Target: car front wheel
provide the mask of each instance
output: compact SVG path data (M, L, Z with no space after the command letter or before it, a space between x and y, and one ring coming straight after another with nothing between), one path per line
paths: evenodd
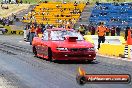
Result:
M51 62L53 60L52 57L52 52L51 48L48 47L48 58Z

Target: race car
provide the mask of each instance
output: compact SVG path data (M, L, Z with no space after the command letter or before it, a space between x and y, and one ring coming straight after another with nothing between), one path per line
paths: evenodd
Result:
M72 29L56 28L52 29L49 29L45 30L42 36L43 37L34 37L32 44L33 52L35 55L35 56L47 59L52 61L57 60L71 60L90 61L90 62L94 60L95 60L96 54L94 47L95 46L91 43L84 40L83 36L79 33Z

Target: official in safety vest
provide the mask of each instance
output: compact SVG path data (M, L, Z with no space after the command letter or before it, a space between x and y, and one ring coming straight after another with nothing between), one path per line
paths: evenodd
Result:
M100 48L100 44L101 42L104 43L105 41L105 39L106 27L105 27L103 22L100 22L98 28L97 26L98 39L98 50Z
M32 23L32 26L30 28L30 45L32 45L33 38L35 37L35 27Z

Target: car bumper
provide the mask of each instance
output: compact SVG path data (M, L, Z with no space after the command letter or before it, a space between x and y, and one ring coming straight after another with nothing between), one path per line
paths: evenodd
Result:
M58 60L82 60L80 61L85 60L89 60L90 61L95 60L96 54L95 52L84 52L86 53L82 52L84 53L80 52L52 52L52 55L53 59Z

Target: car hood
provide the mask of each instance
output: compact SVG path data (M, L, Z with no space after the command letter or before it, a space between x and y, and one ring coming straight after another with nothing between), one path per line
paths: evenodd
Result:
M57 47L71 48L85 48L94 47L94 45L92 43L84 41L71 42L61 41L52 41L52 44L56 46Z

